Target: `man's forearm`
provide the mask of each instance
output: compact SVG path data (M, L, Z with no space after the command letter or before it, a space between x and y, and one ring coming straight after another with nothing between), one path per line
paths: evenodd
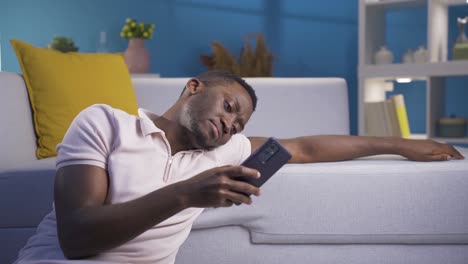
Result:
M123 203L96 207L88 207L80 209L58 223L59 235L63 251L68 258L80 258L95 255L101 252L118 246L134 238L159 223L174 215L187 207L177 194L177 184L173 184L131 201ZM67 228L60 229L60 223L66 224Z
M314 162L324 162L349 160L362 157L380 154L399 154L399 145L402 140L401 138L381 137L346 136L344 135L324 135L322 136L313 136L301 137L293 139L302 153L295 162L303 163Z

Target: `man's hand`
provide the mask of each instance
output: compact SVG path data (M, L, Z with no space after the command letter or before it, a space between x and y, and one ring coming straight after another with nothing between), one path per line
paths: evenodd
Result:
M431 140L420 140L402 139L398 144L398 150L399 154L408 159L414 161L441 161L448 160L452 158L459 159L464 159L464 156L457 151L453 146L446 144L441 143Z
M260 175L257 170L241 166L224 166L205 171L187 180L178 183L181 187L181 194L185 196L186 203L187 207L199 207L203 208L212 207L228 207L233 205L233 203L240 203L251 204L252 202L251 198L243 194L254 195L258 196L260 193L260 189L246 182L235 180L236 177L243 176L258 178Z

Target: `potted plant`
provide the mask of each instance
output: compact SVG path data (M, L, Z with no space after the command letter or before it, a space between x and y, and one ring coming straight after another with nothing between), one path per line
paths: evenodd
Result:
M72 39L64 36L55 36L52 41L47 47L50 49L59 50L57 51L66 52L76 52L78 51L78 47L77 47Z
M145 73L149 72L150 62L150 56L148 51L144 44L144 39L151 39L153 35L154 25L155 24L151 24L142 22L138 23L136 19L127 18L126 22L121 31L120 36L125 39L129 39L129 43L127 48L124 53L124 58L130 72L131 73Z

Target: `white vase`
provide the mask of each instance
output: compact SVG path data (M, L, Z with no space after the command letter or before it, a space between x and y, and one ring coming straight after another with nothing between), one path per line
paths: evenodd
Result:
M403 55L402 59L402 63L413 63L414 61L414 54L412 50L413 49L408 49L408 51Z
M391 64L393 61L393 53L390 51L384 46L383 45L377 53L376 51L375 58L375 63L378 64Z
M418 50L414 53L414 62L417 63L426 63L428 58L426 48L425 50L424 46L419 46Z

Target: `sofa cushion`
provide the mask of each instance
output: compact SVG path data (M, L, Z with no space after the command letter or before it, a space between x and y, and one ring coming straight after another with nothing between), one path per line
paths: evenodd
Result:
M268 244L395 244L468 244L468 208L465 203L468 199L468 160L453 160L442 162L413 162L394 155L382 155L350 161L304 164L288 164L277 172L262 188L262 196L253 198L255 202L250 206L242 205L237 207L213 209L206 209L193 225L196 230L223 226L239 225L249 229L253 243ZM463 155L468 156L468 148L458 148Z
M37 149L36 154L39 159L56 155L55 147L60 142L73 119L80 111L89 106L98 103L107 104L133 114L137 114L137 104L128 70L121 55L113 54L93 54L65 53L33 46L17 40L11 41L17 55L25 80L33 113L33 118L37 140Z

